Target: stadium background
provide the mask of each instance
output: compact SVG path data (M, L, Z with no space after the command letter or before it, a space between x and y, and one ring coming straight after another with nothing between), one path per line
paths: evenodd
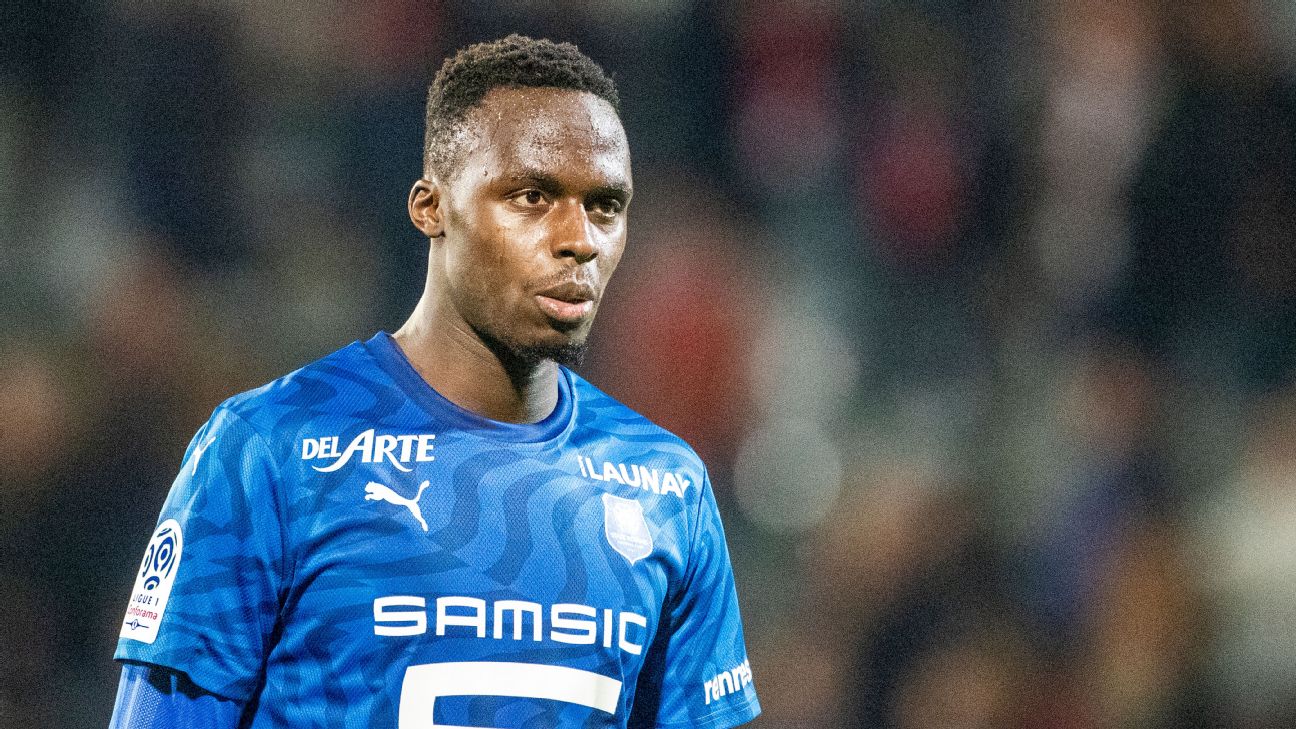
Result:
M1296 722L1296 104L1290 67L1296 12L1291 3L1126 0L909 2L614 0L296 2L43 0L0 9L0 632L0 726L104 727L118 676L110 656L133 571L187 440L217 402L380 328L395 329L419 293L426 249L405 218L404 197L418 171L425 83L449 50L514 30L576 42L619 79L638 183L628 253L610 293L584 374L691 441L710 464L727 521L766 727L1291 727Z

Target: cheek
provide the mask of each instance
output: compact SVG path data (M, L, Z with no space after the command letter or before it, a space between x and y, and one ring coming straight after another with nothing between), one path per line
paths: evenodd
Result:
M510 250L509 242L513 237L510 230L489 220L482 220L476 228L463 237L448 264L450 278L454 283L456 302L467 319L478 325L491 325L509 317L509 313L517 304L519 282L525 279L519 263L518 252Z
M604 281L608 280L612 275L618 265L621 258L624 252L625 246L624 233L621 238L608 246L606 252L600 256L601 264L599 267Z
M506 280L515 273L512 269L521 255L520 251L515 250L525 231L520 230L494 205L482 201L471 218L465 216L460 254L465 268L475 269L480 275L501 281Z
M489 291L494 285L496 273L489 257L483 255L486 251L478 235L464 234L448 248L444 261L445 283L456 308L469 323L476 325L482 324L483 315L490 305Z

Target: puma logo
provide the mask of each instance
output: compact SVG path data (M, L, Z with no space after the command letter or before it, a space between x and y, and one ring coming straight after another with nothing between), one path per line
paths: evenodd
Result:
M196 475L196 471L199 461L207 449L214 441L216 437L213 436L206 441L195 446L191 463L191 476Z
M406 507L420 524L426 533L429 529L422 515L419 500L428 486L430 482L426 480L419 485L417 495L412 499L402 497L386 485L371 481L365 485L365 500L378 501L385 501L392 504Z

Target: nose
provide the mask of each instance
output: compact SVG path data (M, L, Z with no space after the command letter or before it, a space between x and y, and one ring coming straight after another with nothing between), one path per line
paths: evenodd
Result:
M587 211L580 200L568 199L562 201L555 212L554 219L554 227L551 231L550 243L553 255L558 258L573 258L578 266L594 259L599 254L599 246L596 236L598 232L589 219Z

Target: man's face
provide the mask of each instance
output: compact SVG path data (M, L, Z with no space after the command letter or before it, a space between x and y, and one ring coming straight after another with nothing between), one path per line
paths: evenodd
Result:
M442 188L444 240L439 241L442 279L439 287L468 326L492 346L502 346L510 355L533 361L547 358L567 362L578 358L596 314L600 298L624 250L631 188L630 156L624 130L612 106L592 94L547 88L499 88L492 90L466 120L470 133L460 165Z

